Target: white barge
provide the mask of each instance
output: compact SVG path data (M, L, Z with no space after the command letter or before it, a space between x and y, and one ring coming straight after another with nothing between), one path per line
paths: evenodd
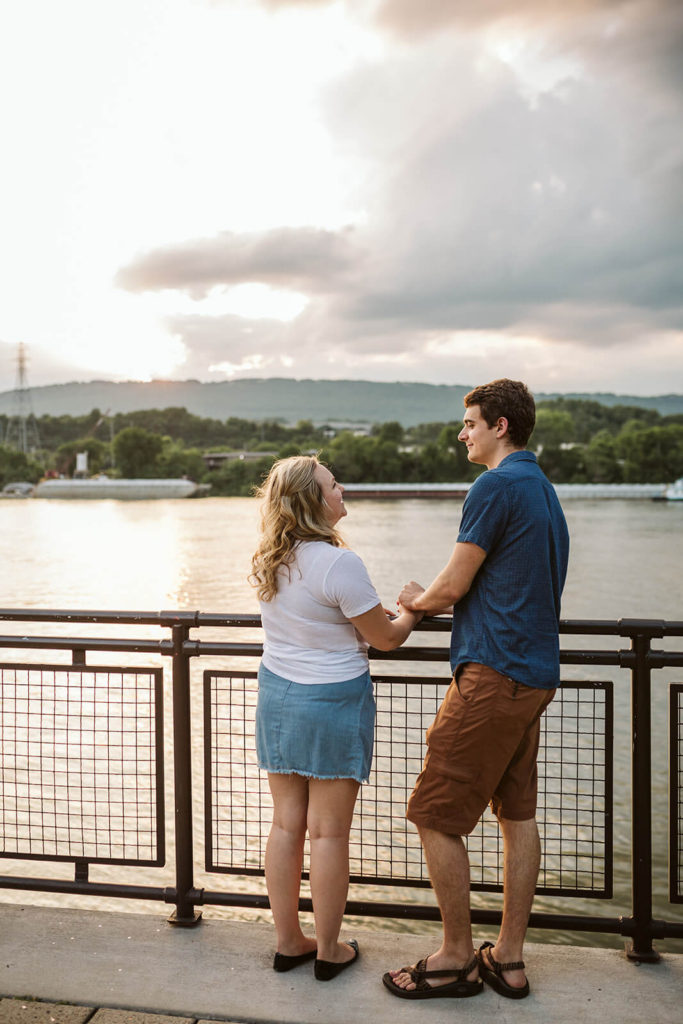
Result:
M57 499L138 500L178 498L192 497L200 491L199 485L188 479L118 479L99 476L100 477L77 479L48 479L38 483L33 493L33 498Z

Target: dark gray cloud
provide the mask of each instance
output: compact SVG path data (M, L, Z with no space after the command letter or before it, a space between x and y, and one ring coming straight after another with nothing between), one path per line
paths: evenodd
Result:
M179 289L199 298L216 285L234 285L246 282L258 282L308 293L329 291L353 264L355 254L351 231L333 232L311 228L283 228L244 235L225 231L214 238L195 240L161 248L143 255L118 272L115 283L129 291L153 291L165 289Z
M658 320L673 327L680 324L683 249L681 242L683 141L676 127L681 111L680 99L664 86L644 88L640 75L626 76L617 54L611 51L606 72L590 53L581 71L531 102L503 66L484 77L476 74L478 56L466 45L441 38L429 45L429 65L415 90L416 68L409 62L404 76L380 67L367 68L329 101L335 130L350 136L360 151L371 151L385 170L381 189L373 198L376 237L374 273L350 302L356 319L399 318L407 325L448 329L512 327L547 307L577 308L577 324L586 322L581 306L624 307L624 320L632 322L632 306L658 311ZM402 159L390 162L390 151L399 147ZM584 340L599 344L600 334Z

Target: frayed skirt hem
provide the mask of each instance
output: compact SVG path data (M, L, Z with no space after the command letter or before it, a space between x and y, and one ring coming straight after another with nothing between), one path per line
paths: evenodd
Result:
M270 774L297 775L306 778L324 781L332 781L344 779L350 779L361 784L366 784L370 779L366 777L362 778L357 775L351 774L331 775L314 773L294 768L272 768L260 763L257 766L262 770Z

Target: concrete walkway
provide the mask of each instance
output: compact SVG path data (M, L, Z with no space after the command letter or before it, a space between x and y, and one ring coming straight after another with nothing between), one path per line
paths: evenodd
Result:
M488 989L475 999L422 1001L418 1004L394 998L380 984L384 970L414 961L434 947L434 937L379 931L354 931L362 949L358 964L327 984L314 981L311 964L282 975L272 971L273 934L269 926L207 918L195 929L174 928L157 916L0 905L0 1024L173 1024L217 1021L301 1024L438 1024L457 1018L465 1022L508 1024L613 1024L676 1024L683 1019L683 955L665 954L658 965L634 965L616 950L554 945L531 945L526 952L532 996L519 1002L503 999Z

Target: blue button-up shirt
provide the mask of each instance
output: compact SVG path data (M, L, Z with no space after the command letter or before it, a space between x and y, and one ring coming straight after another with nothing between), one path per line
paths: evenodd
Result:
M458 541L476 544L488 553L467 595L455 605L451 642L451 664L454 671L460 664L471 661L486 665L530 687L553 688L559 684L559 634L560 599L567 572L569 537L565 517L554 489L538 466L534 454L525 450L512 452L498 466L483 473L470 488L464 504Z

